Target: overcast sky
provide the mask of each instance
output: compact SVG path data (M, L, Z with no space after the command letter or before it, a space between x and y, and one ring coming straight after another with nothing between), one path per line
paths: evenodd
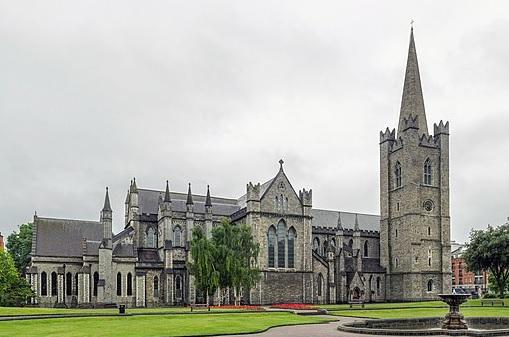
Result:
M139 187L162 189L167 178L173 191L185 191L190 180L194 193L205 193L207 183L215 196L237 197L245 193L246 182L264 182L276 174L281 156L285 161L285 170L295 188L313 188L313 207L379 214L379 130L397 126L411 21L415 20L415 37L429 127L442 119L451 122L451 192L452 240L465 241L471 228L503 223L509 215L509 42L509 6L506 1L433 1L347 1L109 1L0 1L0 179L0 231L6 235L32 218L35 210L41 216L86 219L98 219L103 200L105 186L109 186L114 213L114 232L123 228L123 205L130 179L135 175Z

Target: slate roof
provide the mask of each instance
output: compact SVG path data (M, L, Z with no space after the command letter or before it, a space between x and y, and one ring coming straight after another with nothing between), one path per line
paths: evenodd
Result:
M113 252L113 256L118 257L135 257L135 253L133 244L129 243L119 243L114 247Z
M35 220L36 230L35 255L42 256L81 257L83 253L82 240L84 238L91 241L101 241L103 234L103 225L97 221L89 221L38 217Z
M344 229L354 229L355 219L355 215L357 214L358 218L359 229L367 231L380 231L380 217L381 216L348 212L317 209L312 208L311 213L313 217L312 225L322 227L337 228L339 215L341 218L341 224Z
M362 263L362 271L368 273L384 273L385 269L381 266L380 265L380 261L379 259L371 258L363 258Z
M138 189L139 209L140 214L146 213L151 214L158 214L159 199L164 197L165 192L161 191L144 189ZM228 216L235 212L241 208L237 203L237 199L232 199L220 197L215 197L211 196L212 206L212 213L215 215L224 216ZM173 211L186 212L187 193L170 192ZM205 206L206 196L193 194L192 197L194 205L194 213L205 213Z

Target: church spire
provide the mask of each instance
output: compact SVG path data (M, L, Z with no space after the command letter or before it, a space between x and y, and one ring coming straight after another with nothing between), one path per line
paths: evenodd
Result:
M110 203L108 188L109 187L106 187L106 191L104 205L102 210L105 211L112 211Z
M400 112L398 130L398 135L405 130L407 124L405 120L409 120L410 115L413 118L417 117L416 123L420 133L428 135L428 131L422 90L419 70L413 31L413 26L411 29L410 39L407 62Z
M191 190L191 183L189 183L188 188L187 200L186 204L189 205L193 205L193 200Z
M210 193L209 185L207 185L207 191L205 205L207 207L211 207L212 205Z
M164 202L171 202L171 200L169 188L169 183L167 179L166 184L166 188L164 198Z

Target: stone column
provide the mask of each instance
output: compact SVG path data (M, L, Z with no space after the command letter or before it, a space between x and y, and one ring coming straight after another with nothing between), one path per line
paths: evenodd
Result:
M145 273L136 273L136 306L139 307L145 307L146 305L145 292L146 294L146 277Z

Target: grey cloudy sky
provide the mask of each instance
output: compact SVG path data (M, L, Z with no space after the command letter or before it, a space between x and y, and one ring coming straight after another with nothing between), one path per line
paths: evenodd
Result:
M244 193L247 181L264 182L276 173L280 156L285 159L285 169L295 188L313 188L314 207L373 213L379 213L379 130L397 126L411 18L415 20L415 35L429 124L444 119L451 122L451 198L452 238L464 242L471 228L503 223L509 214L509 108L507 104L509 89L509 5L503 1L284 1L0 1L0 96L1 156L0 231L7 235L23 222L30 221L35 209L40 216L98 219L106 185L110 186L116 232L122 228L123 203L130 179L136 175L139 187L162 189L167 178L173 190L184 191L191 180L194 193L205 193L207 183L215 195L237 197Z

